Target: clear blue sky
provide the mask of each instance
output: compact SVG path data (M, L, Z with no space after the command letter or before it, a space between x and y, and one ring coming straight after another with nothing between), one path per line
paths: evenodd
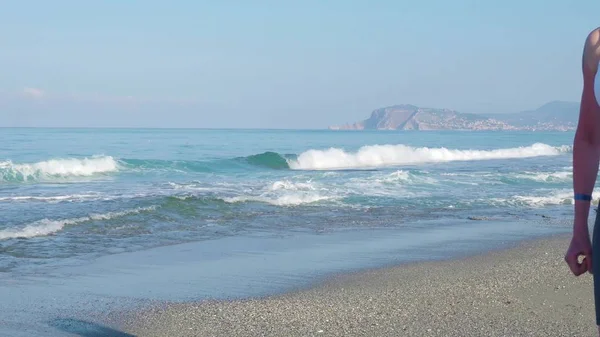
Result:
M3 2L0 17L0 126L89 126L318 128L365 119L374 108L404 103L479 113L512 112L535 108L550 100L579 100L581 88L581 51L587 32L600 25L600 1L528 0L483 1L479 0L301 1L78 1L23 1Z

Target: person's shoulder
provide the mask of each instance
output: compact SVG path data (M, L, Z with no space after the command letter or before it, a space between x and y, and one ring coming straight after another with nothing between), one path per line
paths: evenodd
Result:
M583 62L587 69L591 70L595 73L597 70L600 59L600 27L598 27L588 33L585 43L583 53Z

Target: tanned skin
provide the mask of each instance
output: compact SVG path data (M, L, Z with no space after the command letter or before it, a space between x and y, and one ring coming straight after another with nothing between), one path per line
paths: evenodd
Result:
M600 162L600 109L594 93L594 83L600 59L600 27L588 34L583 51L582 61L583 83L583 90L581 98L579 118L573 145L573 185L574 193L592 195ZM565 260L574 275L579 276L586 272L593 273L592 266L592 245L588 225L588 219L590 207L590 201L575 200L574 213L573 236L565 256ZM583 256L582 263L578 261L579 256ZM600 326L598 326L599 335L600 337Z

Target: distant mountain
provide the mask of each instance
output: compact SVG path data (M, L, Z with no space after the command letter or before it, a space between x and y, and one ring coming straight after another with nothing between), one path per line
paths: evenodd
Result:
M374 110L368 119L357 123L328 127L333 130L533 130L558 130L563 131L572 130L576 127L578 115L579 103L554 101L546 104L535 110L516 113L486 115L480 114L462 113L448 109L423 108L408 104L391 106Z
M554 101L545 104L535 110L525 111L517 113L485 115L485 116L499 120L518 127L535 128L535 127L563 129L564 128L574 129L577 124L579 113L580 104L576 102Z

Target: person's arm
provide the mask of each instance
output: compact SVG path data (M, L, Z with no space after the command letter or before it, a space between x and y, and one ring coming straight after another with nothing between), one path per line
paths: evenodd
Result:
M573 148L573 189L575 195L591 196L594 188L598 172L598 166L600 162L600 154L597 148L600 146L587 131L578 131L575 136ZM575 235L584 233L589 236L587 220L588 221L590 205L591 201L585 200L575 200L574 213L574 226L573 230ZM581 111L587 108L582 104Z
M594 92L594 82L598 66L599 56L600 30L596 29L588 35L584 49L582 60L583 80L583 87L578 124L573 144L573 188L575 195L573 235L565 256L565 260L574 275L578 276L588 271L592 273L593 265L592 246L587 222L591 200L581 200L579 196L583 195L585 199L591 199L592 194L597 176L600 157L600 113ZM578 257L584 255L583 261L579 264Z
M582 59L583 81L583 90L581 99L579 119L573 145L573 185L574 193L591 196L594 188L598 172L598 166L600 162L600 119L593 87L597 66L596 47L600 38L600 32L596 30L588 35ZM574 235L584 234L589 235L587 222L589 214L590 201L584 200L575 200L574 213Z

